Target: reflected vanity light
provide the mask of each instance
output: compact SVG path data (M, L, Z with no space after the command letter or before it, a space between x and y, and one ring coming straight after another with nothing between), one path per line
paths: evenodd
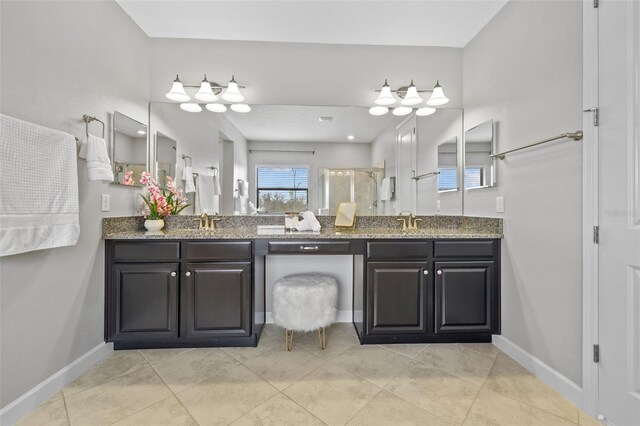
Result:
M404 116L410 114L413 110L412 108L404 106L400 106L393 109L392 113L396 116Z
M224 94L223 92L222 98L230 102L240 102L244 101L244 96L240 93L237 82L236 83L235 79L233 75Z
M141 135L145 135L146 133L146 131L142 130L138 130L137 133Z
M179 79L178 75L176 75L176 78L173 83L171 89L165 96L169 99L178 102L187 102L190 100L190 96L186 93L184 87L182 83Z
M201 83L200 88L194 96L197 99L204 102L216 102L218 99L213 91L210 82L207 80L206 73L203 80Z
M181 103L180 106L181 109L188 112L201 112L202 108L199 104L195 103Z
M238 103L239 104L231 104L230 107L233 111L240 113L247 113L251 111L251 107L250 106L246 104L242 104Z
M349 140L353 140L355 139L354 135L348 135L347 139Z
M436 109L431 107L421 107L416 110L416 115L419 116L427 116L432 114L436 112Z
M212 104L208 104L204 107L209 111L219 113L223 113L227 111L227 107L223 104L214 103Z
M369 114L374 116L378 116L385 115L389 110L390 109L384 106L374 106L369 109Z
M432 106L440 106L445 104L449 102L449 99L445 96L442 88L438 80L434 88L431 96L427 102L427 105Z

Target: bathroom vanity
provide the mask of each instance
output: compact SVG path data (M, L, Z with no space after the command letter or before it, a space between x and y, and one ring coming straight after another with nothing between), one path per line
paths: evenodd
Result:
M211 232L185 229L168 230L162 235L147 235L142 231L106 232L106 285L105 340L115 343L115 349L165 347L225 346L256 346L266 319L265 298L265 258L271 254L312 256L317 254L353 256L353 322L361 342L375 344L426 342L490 342L492 334L500 334L500 229L421 229L410 233L388 228L365 229L343 232L328 229L318 234L259 235L250 228L232 227Z

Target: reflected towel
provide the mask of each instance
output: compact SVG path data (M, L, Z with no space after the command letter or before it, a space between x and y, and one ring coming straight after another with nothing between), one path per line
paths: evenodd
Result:
M383 201L387 201L391 200L394 188L393 187L392 177L387 177L382 180L382 181L380 193L380 200Z
M75 245L80 232L76 145L74 136L0 114L0 201L0 256L11 255L36 250Z
M194 193L196 190L194 183L194 179L192 167L188 166L183 169L182 178L182 179L185 183L184 187L184 191L186 194L190 193Z
M81 158L85 158L87 162L88 181L95 181L97 180L112 182L114 179L113 171L107 149L105 140L93 135L89 135L82 144L80 149L79 156Z
M220 181L219 176L216 175L212 177L213 183L213 194L216 195L221 195Z
M198 179L198 184L196 187L196 194L195 213L200 214L204 213L209 214L215 214L215 205L213 176L209 174L201 173Z

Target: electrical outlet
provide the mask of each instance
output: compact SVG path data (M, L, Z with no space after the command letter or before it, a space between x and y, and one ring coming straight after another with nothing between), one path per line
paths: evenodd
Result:
M496 197L496 212L499 213L504 213L505 211L504 197L502 196L498 196L500 197Z
M441 208L441 202L442 201L438 200L436 202L436 211L439 212L440 212Z
M102 212L106 212L110 211L110 194L102 194L101 199L101 210Z

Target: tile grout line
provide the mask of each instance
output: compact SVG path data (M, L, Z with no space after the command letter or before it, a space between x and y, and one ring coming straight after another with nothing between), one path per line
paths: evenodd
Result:
M491 368L490 367L489 372L483 381L467 411L465 417L461 423L462 426L469 416L470 413L473 407L477 400L478 396L482 390L492 370L495 365L497 359L497 355L493 361Z
M71 423L69 413L67 406L66 400L63 392L60 389L60 391L62 398L66 416L68 426L71 426Z

